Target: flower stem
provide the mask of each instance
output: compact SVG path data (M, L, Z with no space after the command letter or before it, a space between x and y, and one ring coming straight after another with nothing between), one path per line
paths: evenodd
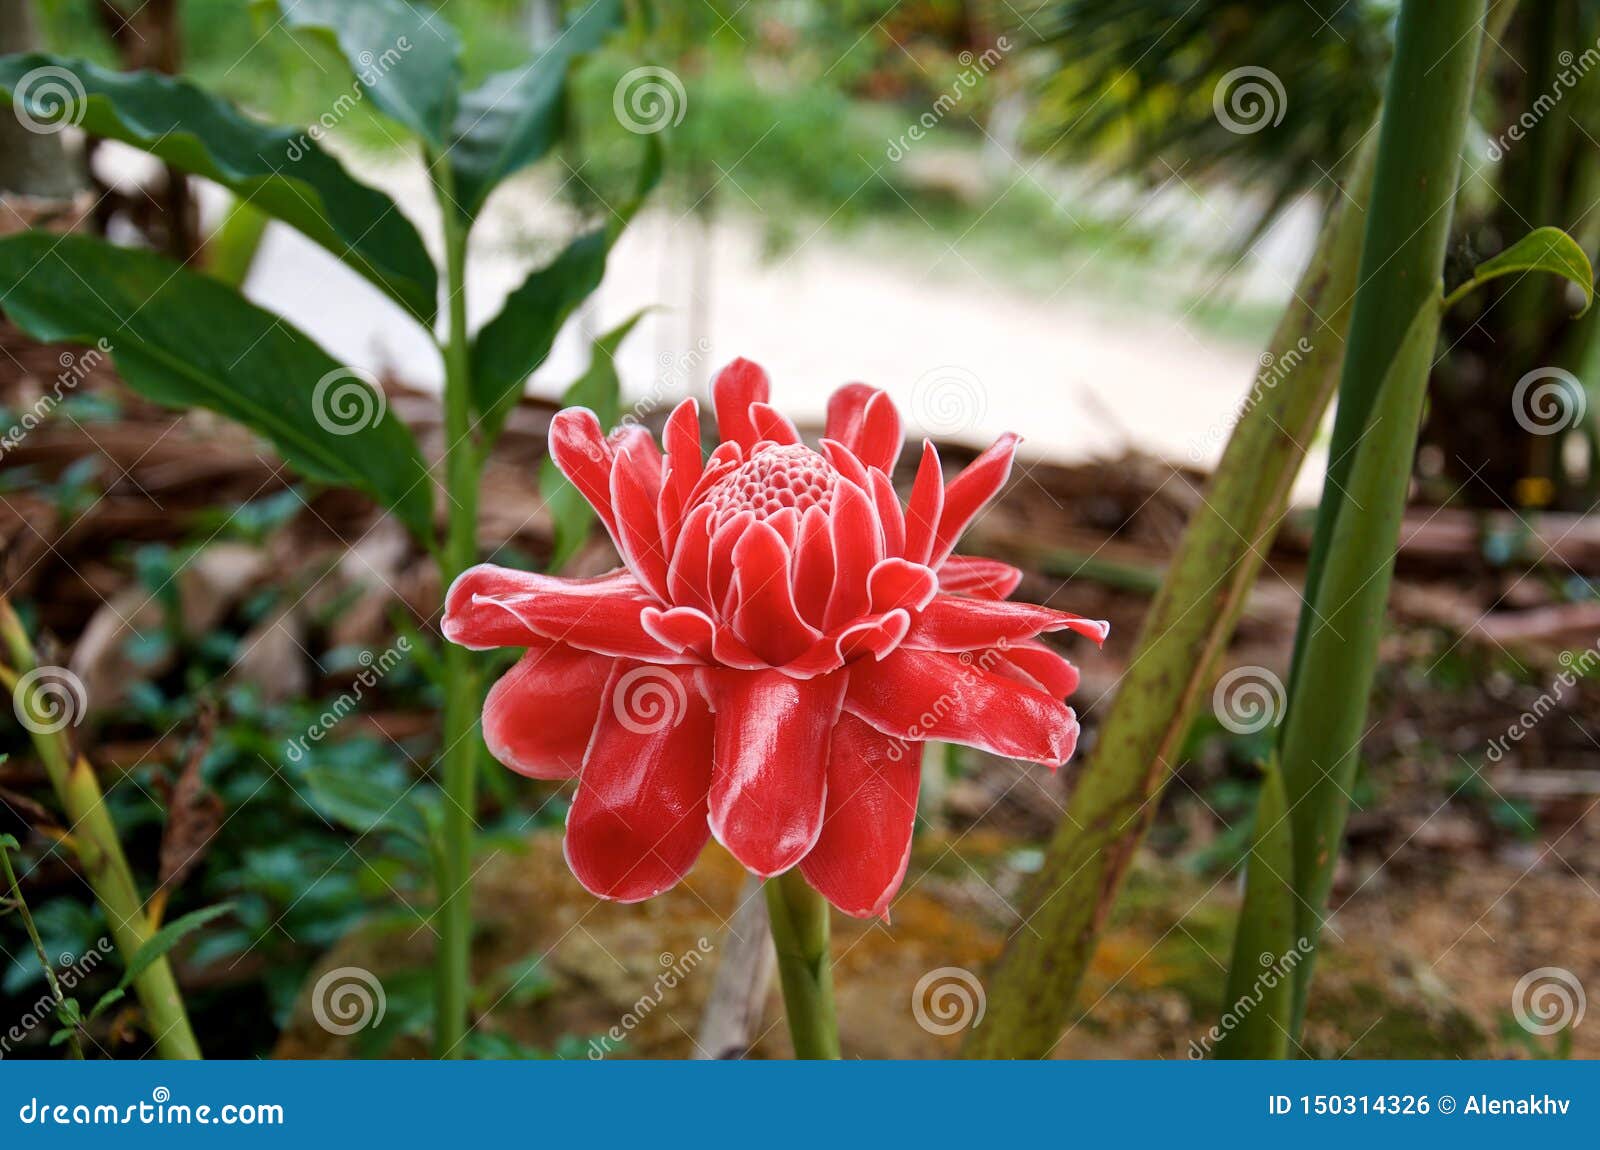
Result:
M9 847L16 841L5 836L0 836L0 863L17 911L39 959L51 993L56 1003L58 1020L65 1022L66 999L25 900L10 860ZM67 1041L73 1058L82 1060L84 1055L76 1023L72 1023Z
M767 881L764 885L785 1006L786 1017L797 1059L815 1060L839 1059L840 1051L834 1002L829 947L829 907L824 898L809 886L797 868Z
M472 653L451 643L444 649L445 697L443 741L444 810L443 845L439 868L440 932L437 967L435 1044L439 1057L461 1057L468 1023L472 926L470 898L471 864L475 827L478 738L474 730L479 711L478 672ZM446 586L476 560L477 509L480 466L472 434L465 290L466 231L452 202L453 179L447 164L437 165L444 227L449 325L443 352L445 368L445 461L448 526L440 573Z
M90 761L74 751L64 730L34 732L33 743L71 827L70 837L85 876L105 914L112 937L125 963L130 963L154 931ZM132 983L160 1057L167 1059L199 1059L201 1055L168 959L164 955L149 963ZM17 676L33 669L37 664L33 648L10 602L0 595L0 633L13 665L0 670L0 681L14 693Z

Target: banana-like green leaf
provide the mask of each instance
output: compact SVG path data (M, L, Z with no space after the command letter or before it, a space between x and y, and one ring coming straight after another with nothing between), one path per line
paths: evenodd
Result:
M1275 762L1267 766L1257 806L1246 897L1240 913L1224 999L1223 1016L1217 1028L1221 1035L1214 1048L1215 1057L1229 1059L1281 1059L1287 1055L1295 969L1310 951L1309 943L1300 943L1295 932L1294 863L1288 805L1281 775Z
M1538 228L1499 254L1476 266L1470 279L1453 290L1446 301L1447 308L1486 282L1505 276L1541 272L1557 275L1579 286L1585 295L1584 313L1594 302L1594 274L1589 259L1576 241L1560 228L1547 226Z
M343 54L360 87L384 113L419 134L436 152L446 150L459 99L461 42L454 28L430 5L401 0L277 0L282 23L292 30L312 32L332 41Z
M589 369L562 394L561 407L586 407L595 413L602 428L611 429L620 417L620 381L614 360L619 346L644 315L640 312L596 340ZM554 527L554 547L548 570L558 573L585 540L595 517L593 509L556 466L548 453L541 465L539 490Z
M210 277L186 270L153 253L116 247L88 237L28 232L0 239L0 306L12 321L36 339L103 343L129 387L153 400L176 407L202 406L234 419L269 439L290 464L311 479L361 488L389 507L422 541L432 540L432 483L413 438L387 409L382 397L300 331Z
M388 196L353 179L343 167L300 130L254 122L223 101L184 80L149 72L116 73L81 60L38 54L0 57L0 94L39 121L66 120L79 123L87 132L136 146L177 167L222 184L256 208L295 227L373 281L426 325L432 323L436 309L436 272L420 236ZM40 75L56 75L70 91L66 99L57 99L62 90L37 81Z
M491 76L482 85L462 98L455 120L447 159L455 173L455 203L463 218L470 219L478 214L492 189L506 177L547 155L563 133L568 70L575 59L594 50L609 32L621 23L622 13L619 0L584 0L584 7L565 27L559 37L527 65Z
M471 353L471 382L473 402L485 442L493 442L529 376L544 362L561 328L573 311L600 285L611 246L660 177L661 151L653 140L647 145L647 157L634 198L605 226L586 233L570 243L551 263L531 273L508 297L500 312L476 334Z

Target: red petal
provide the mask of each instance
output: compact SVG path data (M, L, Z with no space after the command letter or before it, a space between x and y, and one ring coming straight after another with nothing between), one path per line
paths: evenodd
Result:
M720 372L712 386L713 399L717 417L720 440L735 442L748 451L761 438L749 414L750 404L766 403L770 396L770 385L766 372L753 362L739 357Z
M711 609L709 590L710 542L710 522L714 513L710 506L701 503L688 515L679 533L668 570L669 601L684 606L693 606L705 612Z
M869 472L870 490L877 512L884 540L884 554L898 557L904 553L906 531L903 513L899 500L887 475L877 469Z
M673 886L692 866L708 838L706 816L714 722L687 672L656 666L618 662L606 687L604 707L584 763L577 793L568 817L564 849L569 867L585 888L598 896L625 902L647 899Z
M1035 685L1052 697L1064 699L1076 692L1080 679L1078 669L1066 659L1046 645L1035 640L1025 640L1007 646L1002 653L1006 662L1031 685Z
M870 605L867 587L868 574L882 557L880 533L873 504L860 488L849 482L842 482L836 487L830 517L831 540L835 563L835 574L826 619L830 630L866 613Z
M679 403L668 419L663 435L667 457L659 505L659 517L663 540L670 555L674 549L690 495L702 474L704 467L701 447L697 401L692 396Z
M872 609L881 612L899 608L920 611L934 599L938 591L938 579L930 569L903 559L890 557L878 563L869 574L868 583Z
M561 410L552 419L548 439L549 453L559 469L574 485L594 509L608 530L615 536L615 521L611 504L610 475L614 454L595 413L585 408L575 407Z
M932 556L944 504L944 488L942 472L936 448L930 440L924 440L923 451L906 510L906 544L904 554L909 561L927 564Z
M661 536L658 515L659 471L655 477L658 485L652 486L647 454L630 443L618 452L611 474L612 503L617 519L616 539L624 560L643 584L661 598L667 597L667 558Z
M563 779L577 777L594 729L604 689L615 659L558 645L529 651L490 689L483 710L483 737L492 755L506 766L526 776L543 779Z
M962 597L940 593L919 615L906 641L912 648L946 651L967 651L1020 641L1044 633L1070 629L1102 644L1110 628L1107 623L1031 604Z
M841 444L825 437L819 445L822 454L842 476L865 491L870 487L869 473L866 468L852 452Z
M852 716L843 714L834 729L827 770L828 782L823 829L815 847L800 864L807 881L841 911L857 917L882 916L904 879L910 855L920 779L921 743L905 743L885 735Z
M790 583L789 552L779 534L765 522L757 520L749 525L733 548L734 582L737 604L732 620L736 633L745 644L772 664L782 664L807 649L821 633L802 621L795 607Z
M749 415L759 440L766 441L779 445L793 445L801 443L801 438L797 429L788 418L768 404L758 402L750 404Z
M476 649L498 646L543 646L552 641L607 655L631 657L670 663L693 661L665 647L643 630L639 614L645 607L657 605L646 590L625 570L592 579L568 579L522 572L483 563L462 573L448 591L442 631L448 640Z
M989 599L1004 599L1014 592L1022 580L1023 571L1000 561L978 557L967 557L951 555L938 569L940 588L947 592Z
M953 549L961 534L984 507L1001 489L1009 477L1019 437L1008 432L979 456L946 486L943 509L930 565L937 569Z
M794 585L797 611L807 622L819 627L824 625L827 605L834 579L834 562L829 516L821 507L813 506L804 513L795 550Z
M641 624L651 636L676 651L690 651L703 658L710 660L715 625L712 619L702 612L691 607L676 607L663 611L653 607L645 607L641 613Z
M714 668L703 673L717 719L710 810L711 833L749 870L765 878L791 868L814 846L822 825L830 733L838 719L846 681L843 673L802 681L771 671L743 672Z
M838 388L829 399L825 435L845 445L869 468L874 467L888 473L892 471L904 441L899 414L889 396L882 391L861 383L851 383Z
M1075 748L1079 727L1072 710L1059 701L996 672L981 657L970 661L936 652L900 648L880 662L863 661L852 665L845 709L885 733L911 742L933 739L964 744L1007 757L1055 765L1065 762Z

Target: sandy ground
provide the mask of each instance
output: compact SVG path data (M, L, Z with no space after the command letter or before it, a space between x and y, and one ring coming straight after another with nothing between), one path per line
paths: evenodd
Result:
M645 213L618 244L598 298L569 324L530 390L553 396L587 364L589 339L646 307L656 307L621 349L620 373L630 402L670 403L697 387L721 364L740 354L763 363L773 375L776 403L801 421L821 419L828 393L841 382L860 379L889 390L917 431L980 444L1009 429L1026 436L1025 453L1065 460L1117 453L1128 446L1185 462L1212 463L1219 455L1238 404L1259 369L1256 349L1216 337L1172 300L1153 297L1144 311L1097 287L1092 252L1063 256L1060 283L1053 293L1016 286L1008 276L943 243L895 244L870 232L843 234L820 225L777 256L766 253L754 213L720 222L711 235L709 271L692 266L704 233L695 221L660 209ZM442 370L429 342L380 294L322 250L283 226L270 229L247 286L248 295L305 328L337 356L372 371L390 368L419 383L437 385ZM489 319L530 268L551 258L564 211L537 182L524 178L496 197L474 237L467 306L474 325ZM434 214L419 170L393 166L361 174L386 187L428 236L435 232ZM1314 457L1300 492L1314 499L1320 467Z

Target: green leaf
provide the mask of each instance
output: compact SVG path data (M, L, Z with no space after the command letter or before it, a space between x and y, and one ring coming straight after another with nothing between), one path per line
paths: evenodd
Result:
M589 369L564 392L561 398L562 407L582 406L594 411L602 428L611 429L620 417L620 381L616 370L615 357L618 347L643 316L642 311L595 341ZM558 573L586 539L595 517L590 505L554 464L548 453L541 464L539 490L554 525L554 545L548 569Z
M277 0L283 24L291 30L312 32L332 42L343 54L360 87L384 113L419 134L436 152L446 150L459 99L461 41L453 27L434 9L404 0Z
M389 507L422 541L432 540L432 481L410 434L375 393L363 394L352 375L307 336L220 283L149 252L118 248L88 237L28 232L0 239L0 305L15 324L39 340L102 344L131 388L153 400L176 407L201 406L222 413L270 439L288 462L311 479L361 488Z
M1224 1018L1217 1028L1223 1034L1213 1050L1217 1058L1282 1059L1287 1053L1295 969L1308 956L1309 944L1298 946L1295 931L1294 857L1287 799L1280 771L1274 762L1266 767L1256 811L1254 835L1249 859L1247 895L1240 912L1224 998Z
M115 986L102 995L92 1008L88 1017L91 1022L96 1019L109 1007L126 997L126 989L121 986Z
M1559 276L1579 286L1584 294L1585 303L1580 315L1592 306L1594 299L1594 275L1589 259L1576 241L1559 228L1546 226L1535 230L1496 256L1478 265L1470 279L1452 291L1445 301L1447 308L1487 282L1501 277L1539 271Z
M315 807L325 817L361 834L381 830L396 831L426 845L427 829L423 813L409 797L409 786L403 789L375 785L328 768L314 767L305 773Z
M138 147L177 167L222 184L256 208L295 227L375 283L423 323L431 325L437 309L436 271L420 236L388 196L353 179L343 167L300 130L257 123L218 98L184 80L148 72L123 73L106 70L82 60L33 54L0 58L0 91L6 100L20 99L36 120L80 118L84 131ZM42 86L26 84L28 74L43 67L71 73L84 98L52 102Z
M233 903L222 903L186 914L165 925L142 944L129 962L118 984L119 988L126 989L149 967L168 954L178 942L194 931L233 909Z
M607 34L621 23L622 12L619 0L591 0L565 27L559 37L527 66L496 74L461 99L446 157L455 174L455 204L464 219L476 217L493 188L513 173L545 156L561 138L566 118L567 75L574 60L596 49Z
M647 145L646 159L634 197L607 226L590 231L570 243L551 263L531 273L523 283L508 296L500 312L477 333L471 351L471 382L474 405L485 442L492 442L520 396L526 380L546 359L560 330L572 313L602 282L610 248L660 177L661 153L653 138Z
M0 834L0 849L19 850L20 846L18 840L10 834ZM0 762L5 761L0 758Z

